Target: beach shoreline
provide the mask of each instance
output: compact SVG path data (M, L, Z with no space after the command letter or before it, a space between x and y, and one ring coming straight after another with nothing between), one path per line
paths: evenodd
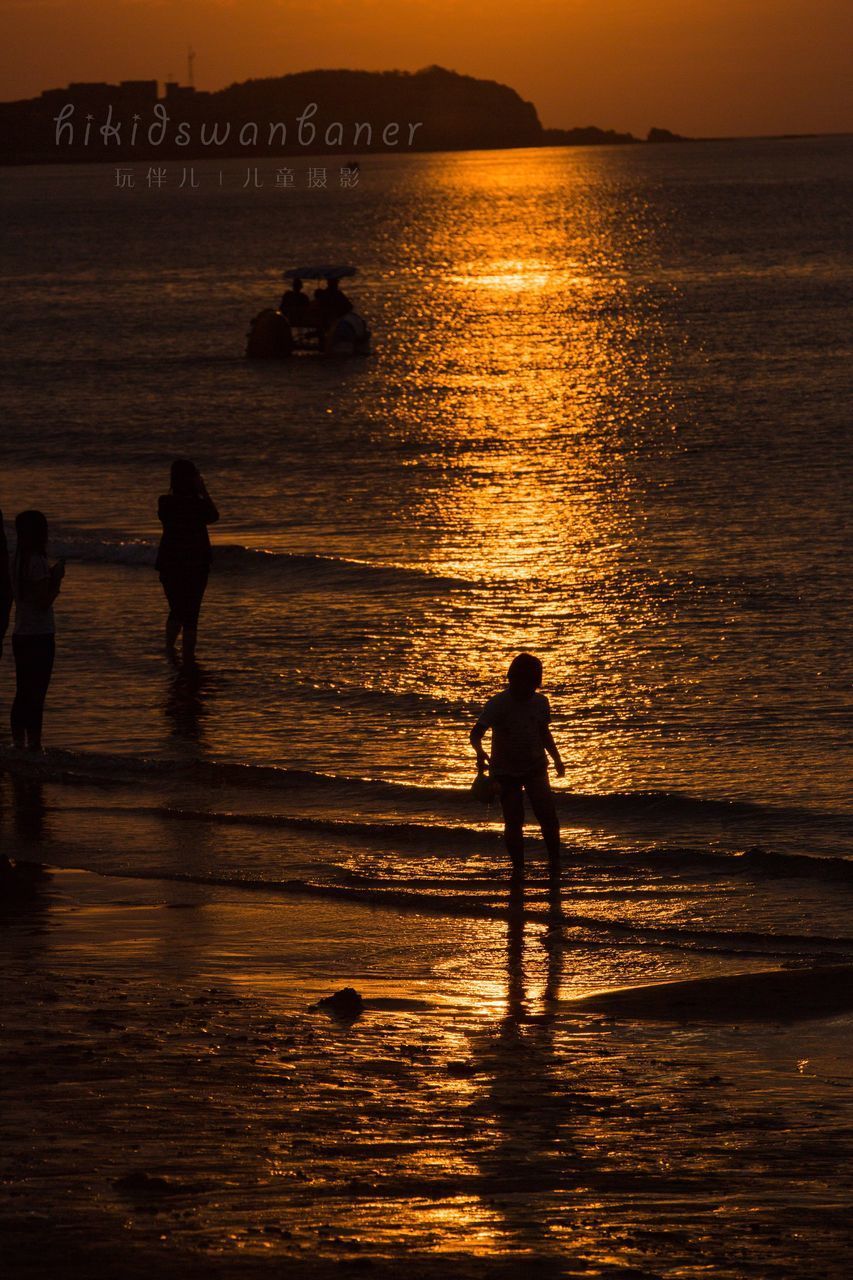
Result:
M184 885L60 871L49 874L29 904L3 918L4 1052L0 1072L5 1094L0 1222L15 1276L107 1274L134 1277L155 1266L163 1276L398 1274L402 1264L415 1275L643 1275L796 1276L845 1274L844 1223L850 1138L849 1015L827 1022L736 1026L651 1023L582 1008L584 948L555 946L542 926L480 921L466 956L466 922L407 916L368 906L248 896ZM361 1019L343 1023L310 1006L348 984L368 999ZM790 1204L796 1193L803 1220L792 1234ZM630 977L628 952L612 969ZM684 958L684 974L705 962Z

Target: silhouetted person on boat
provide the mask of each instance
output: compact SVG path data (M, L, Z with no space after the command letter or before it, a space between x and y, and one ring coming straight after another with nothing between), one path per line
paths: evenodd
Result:
M328 328L332 323L353 310L353 306L350 300L339 287L339 282L337 278L329 278L326 283L326 287L317 289L314 294L314 300L318 307L323 327Z
M2 512L0 509L0 656L2 656L3 644L8 627L13 597L9 560L9 555Z
M63 559L51 566L47 558L48 522L40 511L27 510L15 517L16 547L11 569L12 584L15 602L15 621L12 640L16 671L16 692L11 711L11 727L14 746L19 749L40 750L44 706L55 660L55 627L53 605L60 591L65 572Z
M505 841L515 877L524 873L524 796L525 792L541 828L548 855L551 880L558 879L560 869L560 834L559 821L548 777L548 755L553 759L557 776L564 777L565 769L549 727L550 707L547 698L539 692L543 674L541 660L528 653L521 653L511 662L507 675L507 688L488 701L470 735L470 740L476 752L478 771L484 773L488 770L498 792L503 812ZM483 749L482 740L489 729L492 733L490 757Z
M209 495L196 465L188 459L177 459L171 465L170 492L159 497L158 516L164 528L155 564L169 604L165 636L167 651L174 657L178 637L182 632L182 655L186 664L194 662L199 614L207 583L212 554L207 526L219 520L219 514Z
M279 310L291 324L303 325L308 323L308 315L311 305L308 296L304 293L302 280L295 277L292 281L291 288L282 295Z

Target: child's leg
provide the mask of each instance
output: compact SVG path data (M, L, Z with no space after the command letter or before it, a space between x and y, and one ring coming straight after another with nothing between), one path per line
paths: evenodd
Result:
M11 708L11 728L14 745L18 748L24 748L26 744L27 728L29 722L31 701L30 687L32 681L26 637L13 636L12 642L16 669L16 692Z
M174 650L181 630L182 624L178 609L178 598L173 576L171 577L165 576L161 571L160 578L168 603L169 609L165 627L165 646L168 652Z
M30 688L30 703L27 726L27 734L28 746L32 749L40 749L41 742L44 706L55 659L55 641L53 635L44 635L31 638L33 642L33 649Z
M174 649L181 630L181 621L170 611L168 615L165 630L165 645L168 650Z
M524 861L523 827L524 821L524 806L521 780L510 778L503 778L500 787L500 798L504 819L504 835L506 847L515 871L523 869Z
M525 787L535 815L540 826L546 847L552 871L560 867L560 826L555 804L546 770L525 779Z

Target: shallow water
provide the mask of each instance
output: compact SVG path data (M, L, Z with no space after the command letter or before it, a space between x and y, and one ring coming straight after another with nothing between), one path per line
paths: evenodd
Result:
M568 774L559 794L568 854L563 891L575 936L638 941L648 951L812 959L848 950L851 869L848 499L853 263L844 212L850 199L850 139L370 158L355 191L244 191L240 166L202 166L198 192L176 188L116 190L108 166L11 169L1 177L8 235L0 256L3 510L42 506L70 566L58 607L59 655L47 713L48 762L1 779L3 847L60 865L356 900L470 921L470 936L505 909L506 873L495 813L470 804L468 728L518 648L540 652ZM174 673L160 651L164 604L154 571L156 504L173 454L196 456L222 512L196 673ZM373 329L376 354L365 361L250 363L241 357L247 320L279 295L282 270L302 258L356 260L361 270L350 291ZM547 911L538 843L532 840L531 912Z

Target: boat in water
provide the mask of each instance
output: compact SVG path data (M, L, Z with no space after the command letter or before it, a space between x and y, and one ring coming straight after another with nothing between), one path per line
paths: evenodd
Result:
M365 356L371 354L370 332L364 318L357 313L339 286L340 280L357 275L357 268L349 265L294 267L283 274L292 286L283 296L278 308L265 308L253 318L247 337L246 357L253 359L284 359L296 354L308 353L329 356ZM310 298L303 288L305 281L322 283Z

